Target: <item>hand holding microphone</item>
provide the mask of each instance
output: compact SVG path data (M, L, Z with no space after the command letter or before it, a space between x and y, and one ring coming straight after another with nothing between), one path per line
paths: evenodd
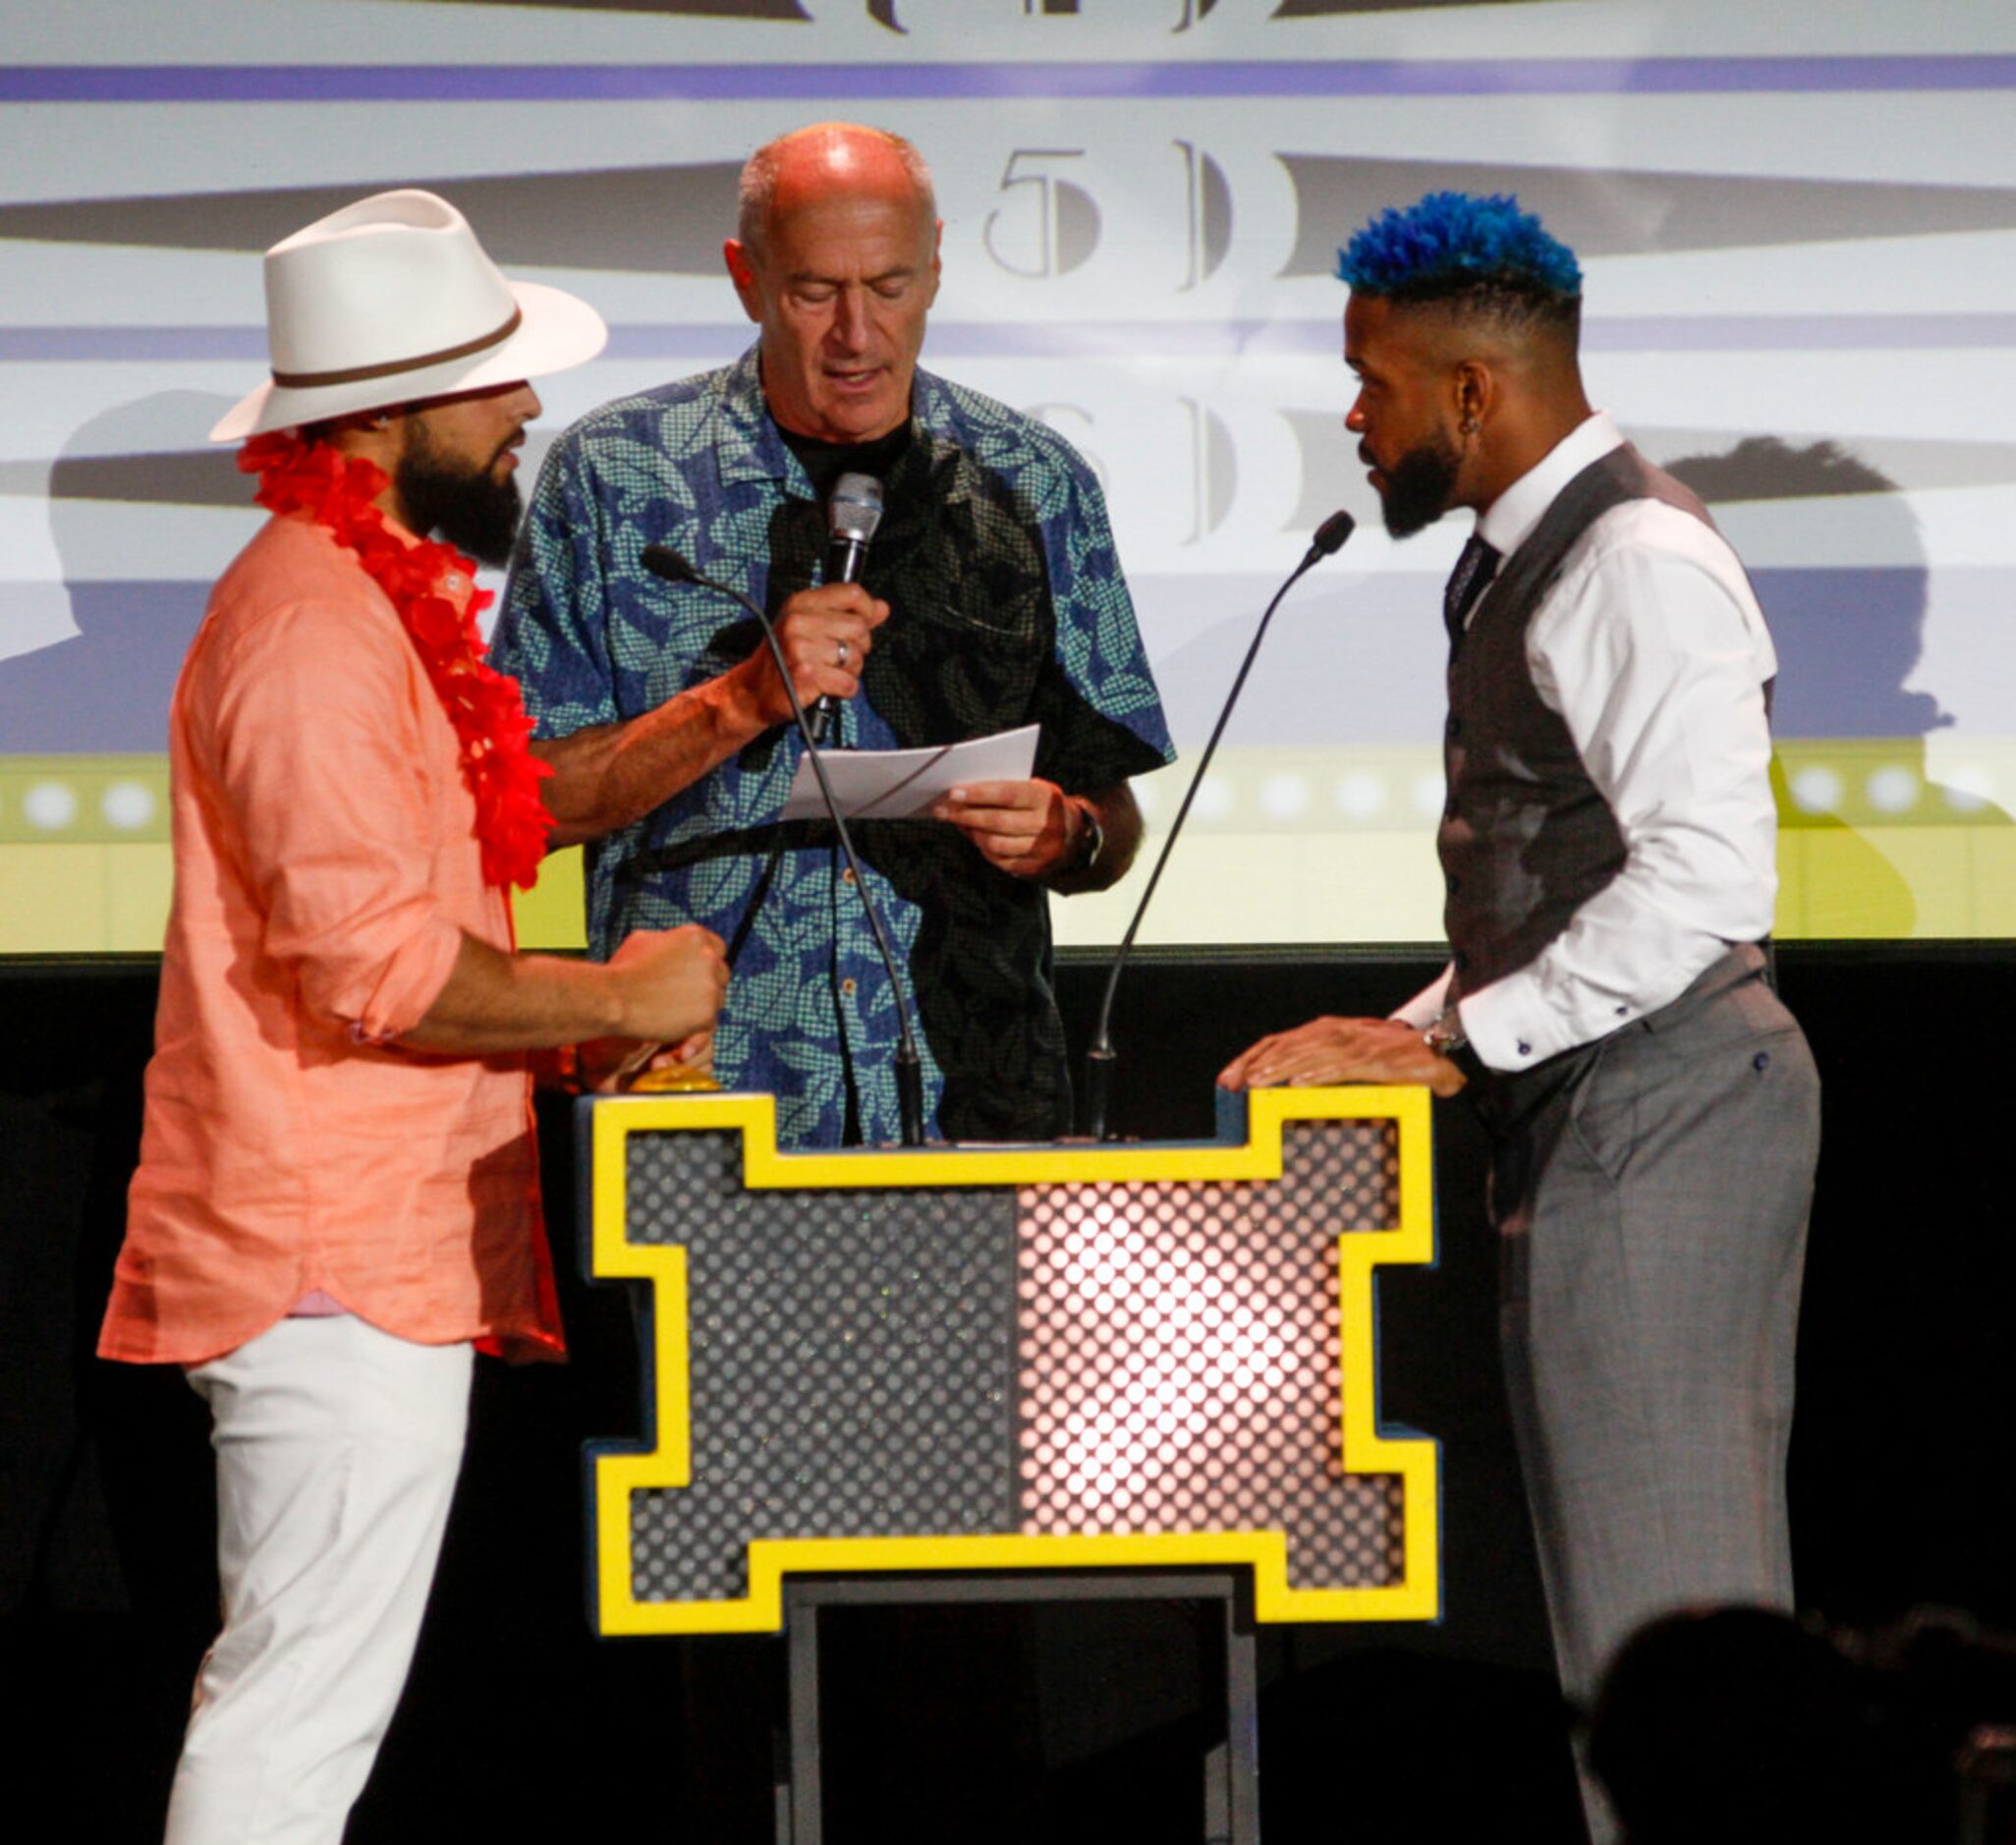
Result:
M883 511L881 481L869 475L849 471L838 476L826 501L828 539L824 571L824 587L857 585L867 557L868 547L879 526ZM849 637L839 635L836 670L844 674L850 663L854 664L853 685L843 692L828 692L812 706L811 720L812 739L823 744L837 728L839 703L852 697L867 650L867 636L862 636L860 656L850 661ZM883 611L877 620L886 619L888 605L873 603Z
M856 695L872 642L872 631L889 617L889 604L869 595L858 583L868 547L882 517L881 483L873 477L855 472L840 475L825 504L828 537L821 585L794 594L784 602L775 623L776 637L800 704L809 709L812 738L824 744L836 729L839 705ZM769 724L791 722L791 702L767 654L757 654L752 667L760 677L759 702L762 719Z
M815 731L823 742L830 734L835 710L859 691L863 670L873 643L873 631L889 617L889 607L857 585L827 584L797 592L785 601L776 620L778 639L799 701L810 710ZM766 650L753 657L762 672L762 713L768 723L790 723L791 705Z

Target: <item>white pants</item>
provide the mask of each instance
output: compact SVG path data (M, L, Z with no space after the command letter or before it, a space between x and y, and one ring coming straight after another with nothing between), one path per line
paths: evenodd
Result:
M469 1345L427 1347L397 1339L351 1315L285 1319L236 1351L188 1372L211 1409L217 1472L223 1628L203 1660L171 1798L166 1845L340 1845L349 1811L363 1789L410 1668L464 1448L473 1355Z

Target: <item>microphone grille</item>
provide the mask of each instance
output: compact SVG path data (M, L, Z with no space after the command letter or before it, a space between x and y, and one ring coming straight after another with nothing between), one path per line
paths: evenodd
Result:
M646 570L665 581L677 584L696 583L699 579L694 567L679 551L664 543L653 543L644 546L640 554L640 561Z
M882 517L883 507L881 482L871 475L849 472L839 475L828 499L826 510L829 534L865 545L872 538Z
M1312 539L1312 550L1319 556L1328 556L1339 550L1354 531L1356 522L1352 514L1340 508L1328 517L1317 529Z

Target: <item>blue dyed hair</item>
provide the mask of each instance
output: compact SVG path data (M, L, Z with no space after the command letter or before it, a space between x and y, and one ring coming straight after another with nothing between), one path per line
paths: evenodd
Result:
M1520 210L1516 196L1438 192L1404 209L1386 209L1355 235L1340 254L1337 273L1354 291L1406 304L1446 303L1513 325L1545 324L1572 334L1578 322L1583 275L1572 252L1544 230L1537 214Z

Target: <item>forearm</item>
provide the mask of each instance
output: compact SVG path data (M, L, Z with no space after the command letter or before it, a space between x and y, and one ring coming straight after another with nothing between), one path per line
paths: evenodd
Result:
M1764 905L1749 922L1731 922L1729 934L1690 923L1656 896L1620 877L1577 914L1570 926L1526 967L1461 997L1460 1012L1466 1034L1483 1062L1494 1069L1514 1073L1634 1022L1672 1000L1734 940L1759 939L1769 930L1768 907Z
M1103 837L1097 859L1091 865L1052 873L1045 880L1050 888L1064 895L1104 890L1117 883L1133 866L1145 832L1142 816L1129 783L1123 781L1068 798L1071 803L1090 807ZM1076 814L1073 823L1082 829L1086 823L1083 814Z
M1775 894L1774 824L1761 737L1753 768L1744 773L1744 749L1733 740L1719 755L1714 771L1727 774L1725 786L1710 785L1708 767L1698 768L1661 800L1642 799L1594 753L1592 778L1610 805L1625 847L1625 864L1610 882L1589 899L1526 967L1461 996L1461 1016L1469 1040L1486 1066L1512 1072L1614 1031L1672 1000L1732 942L1759 939L1771 930Z
M508 954L466 934L447 982L419 1023L399 1036L400 1044L415 1050L469 1056L554 1048L590 1037L625 1034L626 1008L622 986L605 965L533 954Z
M715 768L769 727L745 686L747 676L740 668L681 694L635 719L584 729L562 739L535 741L531 749L555 771L542 790L554 821L548 847L556 849L604 836L640 818Z

